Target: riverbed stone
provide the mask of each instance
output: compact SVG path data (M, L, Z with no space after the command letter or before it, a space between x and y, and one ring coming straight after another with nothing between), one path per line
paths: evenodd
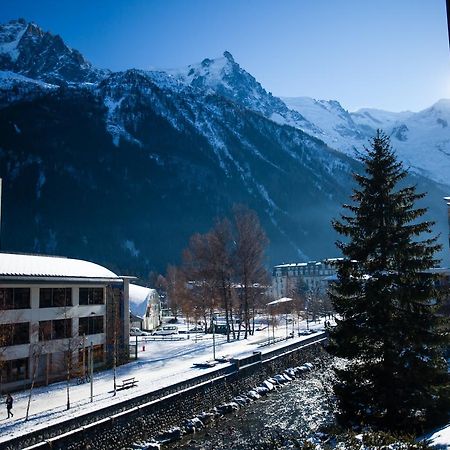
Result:
M170 429L162 432L158 434L157 438L159 442L168 443L173 442L178 440L181 439L182 435L182 431L180 427L174 427Z

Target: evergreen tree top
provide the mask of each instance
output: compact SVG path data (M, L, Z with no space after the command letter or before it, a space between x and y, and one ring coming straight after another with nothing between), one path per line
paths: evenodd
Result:
M340 241L336 244L347 258L359 261L376 261L384 255L380 268L390 270L395 268L388 261L397 263L405 257L409 258L418 251L421 256L421 262L415 260L418 270L425 270L433 267L439 262L432 257L440 247L436 242L436 238L431 238L420 241L416 239L423 233L431 233L434 222L430 221L417 222L417 219L424 215L428 209L415 207L415 202L423 198L425 194L416 192L415 186L400 187L399 183L406 178L408 173L397 159L391 146L389 137L379 130L372 140L370 148L366 148L366 153L359 156L365 167L365 175L353 174L359 187L352 194L353 204L342 205L351 214L341 216L341 220L332 221L334 228L341 234L349 238L349 244ZM423 258L425 252L428 258Z

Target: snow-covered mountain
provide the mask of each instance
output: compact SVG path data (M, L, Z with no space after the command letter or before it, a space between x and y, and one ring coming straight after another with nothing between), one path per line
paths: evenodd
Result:
M60 38L40 29L37 25L18 20L0 27L0 173L4 185L2 240L3 250L58 253L76 257L89 258L122 273L147 273L149 269L164 270L167 262L176 262L191 233L206 231L214 222L215 216L229 213L233 203L244 203L257 211L270 238L269 263L335 255L335 236L330 224L351 192L351 172L361 168L356 161L326 145L328 132L323 123L307 111L299 113L268 92L226 52L219 58L206 60L179 70L109 72L96 69L77 51L69 48ZM430 193L431 218L440 207L443 191L426 178L416 177L415 181ZM355 123L355 134L364 126L351 117L348 121L335 103L327 103L330 117L343 116L342 123Z
M34 23L29 23L22 19L17 19L0 26L0 66L2 70L6 70L49 83L57 84L73 82L96 82L109 72L96 69L76 50L69 48L59 35L54 35L49 32L45 32Z
M440 183L450 186L450 100L442 99L429 108L419 112L403 112L397 113L367 108L351 113L347 111L336 101L317 100L306 97L298 98L284 98L285 103L291 108L299 112L310 122L317 126L320 131L314 134L332 147L350 156L354 156L357 152L362 150L377 129L381 129L391 136L392 145L401 160L415 172Z

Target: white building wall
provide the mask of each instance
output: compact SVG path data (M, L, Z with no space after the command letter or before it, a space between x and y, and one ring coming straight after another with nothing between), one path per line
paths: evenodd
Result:
M28 358L28 372L30 380L34 363L32 355L36 345L40 346L39 350L42 355L49 354L56 354L66 351L69 347L69 339L55 339L47 341L39 341L39 321L66 319L72 319L72 340L70 344L72 349L79 347L81 340L79 333L79 317L86 317L103 316L103 328L106 332L106 289L104 285L50 284L6 284L0 285L1 288L30 288L30 309L2 310L0 316L0 324L11 324L25 322L29 322L29 344L15 345L1 348L1 359L5 361ZM58 287L71 288L72 296L72 306L64 307L54 307L40 308L40 289L45 288L60 288ZM104 304L98 305L79 305L79 291L80 287L102 288L104 293ZM86 336L86 346L91 345L106 345L106 336L105 332ZM74 350L73 355L73 361L74 367L78 362L78 352ZM21 381L10 383L12 387L22 385L25 381ZM129 325L125 336L129 336Z
M301 279L305 283L307 290L312 292L317 290L322 291L326 290L328 283L327 278L337 273L332 264L326 261L322 262L311 261L307 263L295 263L278 265L273 268L272 281L272 294L275 299L291 295L289 290L294 289Z

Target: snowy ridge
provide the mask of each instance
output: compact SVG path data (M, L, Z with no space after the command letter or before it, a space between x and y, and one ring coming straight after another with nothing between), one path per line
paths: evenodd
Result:
M37 97L56 91L59 87L55 85L32 79L10 71L0 71L0 107L4 106L24 100L29 101Z
M17 19L0 26L0 69L9 70L33 78L56 84L63 84L71 82L97 82L110 72L96 69L77 51L67 46L60 36L45 32L34 23L29 23L22 19Z
M259 113L281 125L288 125L307 130L319 132L317 128L296 111L291 110L277 97L266 91L254 77L239 66L229 52L225 51L222 57L213 59L207 58L200 63L190 65L184 68L149 72L155 83L163 89L170 89L179 91L186 87L194 88L205 95L212 93L222 96L246 108Z
M11 71L0 71L0 89L10 89L14 86L18 84L28 84L38 86L43 89L47 89L51 90L59 88L56 85L37 80L15 73Z
M298 111L322 131L314 135L324 141L330 146L352 157L366 145L377 129L381 129L390 135L392 146L406 166L415 172L440 183L450 186L450 100L444 99L440 100L433 106L417 113L407 111L397 113L367 108L351 113L347 111L336 101L317 100L306 97L286 98L284 100L288 106Z

